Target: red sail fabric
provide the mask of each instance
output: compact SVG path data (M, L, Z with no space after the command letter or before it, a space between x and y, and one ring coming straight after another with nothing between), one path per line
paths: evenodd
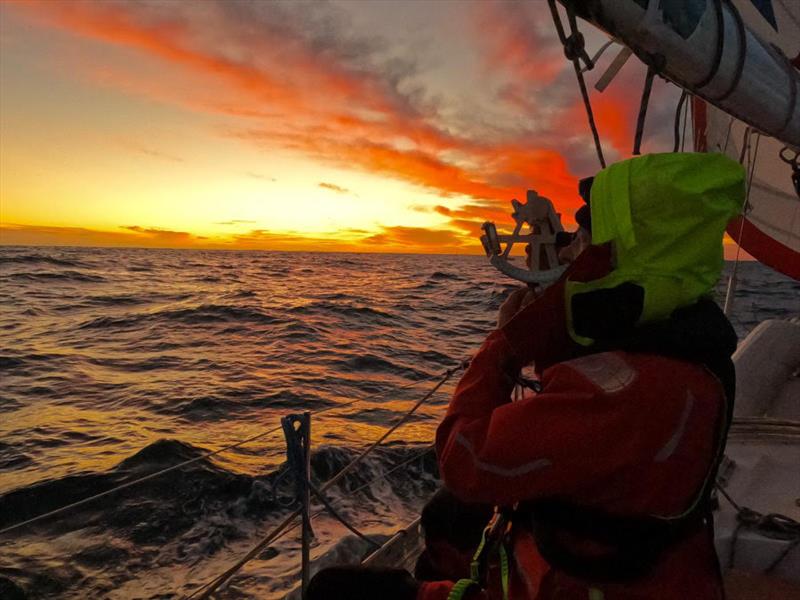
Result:
M800 281L800 254L785 246L761 231L758 227L745 218L739 216L727 226L727 233L734 239L741 239L741 247L764 264L793 278Z

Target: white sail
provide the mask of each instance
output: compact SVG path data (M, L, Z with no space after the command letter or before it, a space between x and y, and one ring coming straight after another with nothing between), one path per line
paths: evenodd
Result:
M793 186L791 166L779 158L784 145L773 138L752 133L748 136L748 125L701 101L694 103L695 135L695 148L699 151L721 151L736 159L744 156L744 163L752 162L752 178L747 204L741 216L729 224L728 233L744 250L761 262L795 279L800 280L800 200ZM749 142L749 153L746 146Z
M729 225L728 232L753 257L779 271L800 280L800 200L792 180L792 166L780 157L785 144L776 139L755 133L748 136L747 124L711 105L695 99L693 104L695 149L699 151L721 151L752 166L752 180L748 202L741 217ZM800 64L800 2L787 2L775 1L754 3L750 0L736 0L732 3L737 7L745 25L767 43L775 46L792 59L795 72ZM784 156L797 156L793 150L786 150Z

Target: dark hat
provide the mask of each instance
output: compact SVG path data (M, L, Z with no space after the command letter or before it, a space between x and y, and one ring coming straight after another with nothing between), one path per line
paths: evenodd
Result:
M575 219L578 225L582 228L586 230L591 233L591 210L589 205L583 205L575 214Z
M575 214L575 219L579 226L591 232L591 212L590 207L591 191L594 180L594 176L584 178L579 181L578 190L580 196L586 204L579 209Z
M590 203L590 199L592 186L595 178L592 175L591 177L587 177L580 180L578 186L578 191L581 198L588 204Z

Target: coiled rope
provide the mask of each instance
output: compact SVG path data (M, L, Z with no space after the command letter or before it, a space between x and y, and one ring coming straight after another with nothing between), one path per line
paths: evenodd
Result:
M770 574L779 566L789 553L800 545L800 523L785 515L777 513L763 514L750 508L739 505L726 491L721 485L717 484L716 488L720 492L736 511L737 525L733 533L728 558L728 568L732 569L735 565L735 552L741 528L753 530L761 535L774 539L789 542L778 555L764 570L764 574Z
M6 527L0 530L0 536L29 525L66 512L75 508L83 506L101 498L109 496L117 492L134 486L215 456L261 439L282 430L282 426L278 425L263 432L233 443L213 451L206 452L193 458L114 487L105 491ZM360 398L344 403L331 406L317 410L312 414L316 415L335 410L339 410L360 402L377 399L403 389L414 387L440 376L439 374L429 376L366 398Z
M202 600L209 598L217 589L223 585L245 565L282 535L300 513L302 509L297 509L291 513L238 561L219 576L200 587L185 598L189 600L195 598ZM322 486L320 488L320 492L324 493L338 482L359 464L388 438L395 431L406 423L417 410L441 388L453 375L467 366L469 362L465 360L455 367L447 370L437 384L409 409L402 417L374 442Z

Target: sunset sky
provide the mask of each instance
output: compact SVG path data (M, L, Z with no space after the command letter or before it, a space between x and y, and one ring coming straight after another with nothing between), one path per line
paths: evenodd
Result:
M264 1L141 2L72 0L68 2L5 2L0 5L0 241L5 244L123 245L127 246L480 253L475 234L485 219L509 224L509 200L532 187L553 200L568 226L579 200L574 192L577 179L595 172L598 167L572 67L564 58L545 2L387 1L268 2ZM592 95L608 160L629 156L644 68L632 58L608 90ZM648 116L645 151L670 150L677 89L658 80ZM587 77L591 85L603 72L617 50L613 47ZM606 38L584 25L589 51L595 51Z

